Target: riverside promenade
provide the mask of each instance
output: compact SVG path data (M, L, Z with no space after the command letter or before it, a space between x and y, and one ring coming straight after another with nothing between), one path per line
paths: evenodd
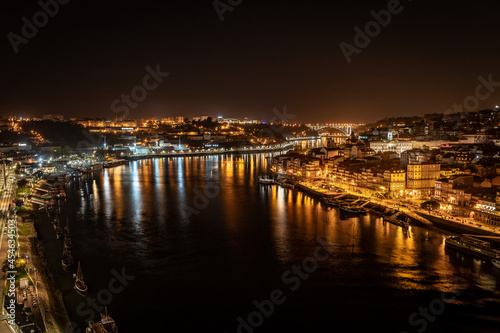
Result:
M231 148L227 149L223 148L215 149L197 149L193 150L189 149L176 151L157 153L152 154L136 155L125 156L122 158L129 160L135 160L155 158L176 157L202 156L217 155L238 153L241 154L264 153L269 152L275 152L293 149L295 145L292 143L288 143L284 144L280 144L268 146L263 146L251 148L244 147L242 148Z
M39 328L51 333L61 333L66 332L65 327L69 321L62 297L57 291L49 288L46 282L47 277L40 274L43 270L39 259L34 252L34 244L33 239L38 239L32 222L22 222L22 218L16 215L16 218L18 230L16 234L19 247L23 254L23 260L29 258L26 268L27 277L31 280L31 285L35 288L33 294L28 297L28 304L32 304L31 300L37 296L38 302L38 306L32 310L36 310L32 313L39 323ZM2 264L7 258L7 234L5 231L8 210L13 208L16 191L16 184L14 179L10 177L1 195L0 202L1 215L0 220L0 252L6 254L0 261ZM16 323L20 323L21 328L14 324L12 328L6 321L5 296L0 297L3 314L0 319L0 333L21 332L40 331L31 325L26 325L26 316L20 312L16 314ZM6 273L0 270L0 292L5 295L6 283Z
M372 198L348 191L340 189L336 190L332 190L333 185L328 184L323 180L317 180L315 181L302 181L297 184L296 188L316 199L324 197L333 197L337 196L341 193L345 193L354 196L366 199L373 204L380 205L393 210L398 210L404 213L428 227L435 227L450 232L458 234L474 234L493 237L500 236L500 228L479 222L471 218L461 218L425 210L418 206L418 202L414 203L405 202L409 205L401 205L402 200Z
M323 197L328 197L326 198L334 197L339 195L339 191L333 191L329 189L322 186L323 183L315 182L299 182L296 186L298 189L314 198L319 199Z

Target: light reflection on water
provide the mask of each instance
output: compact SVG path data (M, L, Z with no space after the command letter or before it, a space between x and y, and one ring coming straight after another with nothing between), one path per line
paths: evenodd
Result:
M159 293L167 298L166 308L170 311L169 320L182 321L189 308L209 309L210 318L199 311L192 321L187 320L186 327L203 327L204 322L228 331L239 312L250 312L253 300L282 285L281 274L313 253L317 236L325 239L334 249L333 255L321 265L303 288L310 300L298 297L286 306L300 306L314 300L309 315L328 325L328 317L321 317L331 306L339 312L337 320L347 320L356 307L375 308L382 304L393 311L393 323L407 323L407 318L421 302L426 305L435 293L453 291L456 279L480 291L468 295L467 299L457 300L456 304L478 304L491 297L498 303L498 279L500 275L489 263L482 263L454 251L444 251L444 233L414 226L406 235L402 229L369 216L342 220L337 209L327 210L315 200L297 191L273 186L256 185L256 178L268 169L270 163L269 154L171 158L135 161L126 166L112 168L72 186L73 193L68 198L67 213L71 217L76 254L86 268L86 278L91 286L106 285L107 275L100 273L124 266L137 274L138 279L110 304L116 320L131 329L144 329L130 318L137 316L163 316L158 307L129 309L126 302L132 299L141 304L156 304L152 296ZM206 199L205 205L194 205L198 193L202 193L208 184L217 189L218 195ZM297 325L306 324L290 309L282 315L296 317ZM93 189L90 194L79 195L85 182ZM288 327L277 315L273 328ZM180 210L192 207L197 212L185 217ZM95 287L88 295L98 292Z

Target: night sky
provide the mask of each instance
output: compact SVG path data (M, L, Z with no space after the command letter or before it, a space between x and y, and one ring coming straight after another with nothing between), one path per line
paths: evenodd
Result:
M369 122L390 116L444 112L475 93L479 75L485 78L492 74L493 81L500 82L500 2L491 0L460 1L402 0L400 13L391 15L391 22L380 30L358 54L353 54L349 65L339 46L342 41L354 46L355 26L363 28L374 19L369 11L387 9L389 1L243 1L231 11L226 11L222 22L211 0L181 1L90 1L72 0L59 7L59 12L40 28L37 35L18 45L19 53L15 53L7 34L11 32L22 37L23 16L33 23L33 15L41 9L37 1L2 1L0 12L2 37L1 49L2 85L0 92L0 115L39 116L49 113L75 117L113 117L118 114L110 108L113 101L142 83L148 67L155 68L158 63L162 71L171 73L128 114L133 118L148 116L205 115L270 119L274 116L273 109L287 107L288 113L296 115L295 122ZM500 103L500 86L489 97L481 101L478 109L491 108Z

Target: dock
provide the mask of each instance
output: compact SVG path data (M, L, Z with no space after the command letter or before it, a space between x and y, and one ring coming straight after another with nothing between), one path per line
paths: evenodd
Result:
M339 193L335 191L328 190L321 187L310 184L298 183L295 187L314 198L318 199L326 197L327 198L334 198L340 195L339 194Z
M417 212L417 214L432 222L433 225L439 228L456 233L461 234L476 234L480 235L493 236L498 235L492 231L487 230L477 226L468 224L464 222L453 221L448 219L421 212Z

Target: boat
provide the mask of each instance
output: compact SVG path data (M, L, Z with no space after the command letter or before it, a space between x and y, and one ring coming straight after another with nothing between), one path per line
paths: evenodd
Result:
M500 259L492 259L492 264L495 266L493 267L500 268Z
M360 215L361 213L360 209L358 207L349 205L339 205L339 209L344 212L350 214L356 215Z
M82 292L86 292L88 289L88 288L83 279L83 274L81 269L80 262L78 262L78 267L77 272L78 273L74 274L75 282L75 289L78 291Z
M64 236L66 237L70 237L69 228L69 227L67 223L64 229Z
M295 187L294 184L290 183L286 181L280 181L282 182L278 182L278 186L279 185L283 187L293 189Z
M58 226L56 229L56 238L59 239L62 237L63 237L64 234L63 229Z
M70 237L69 236L65 236L64 241L64 248L67 249L71 249L72 247L72 242Z
M273 178L269 178L266 176L259 176L258 180L256 181L260 184L266 185L270 185L275 184L275 180Z
M110 159L112 160L105 161L103 164L103 168L110 168L118 166L127 164L128 162L127 160L123 159Z
M106 332L111 333L118 333L118 329L116 324L113 318L109 315L107 311L107 307L105 307L105 314L101 314L101 321L97 323L95 323L92 321L89 322L89 326L86 329L86 333L102 333Z
M68 268L74 264L74 260L72 256L71 251L68 249L64 249L63 252L62 260L61 261L63 269L67 269Z
M445 245L449 247L453 248L459 251L467 253L482 259L492 260L492 264L494 258L498 263L498 259L500 259L500 251L492 248L490 243L473 237L463 235L461 236L451 236L445 239Z
M364 207L359 206L357 207L356 207L361 215L367 215L369 211L368 210L368 209Z
M336 200L331 198L325 197L323 197L320 199L326 206L331 207L339 207L339 202Z
M63 236L63 230L60 225L59 215L54 219L53 226L56 232L56 238L59 239Z
M374 207L368 210L368 212L372 215L378 216L379 217L383 217L384 215L384 213L376 209L376 207Z
M405 219L407 220L401 221L401 226L404 228L409 228L410 224L410 218L408 217Z
M64 236L69 238L70 237L69 226L68 217L66 223L66 224L64 228Z

